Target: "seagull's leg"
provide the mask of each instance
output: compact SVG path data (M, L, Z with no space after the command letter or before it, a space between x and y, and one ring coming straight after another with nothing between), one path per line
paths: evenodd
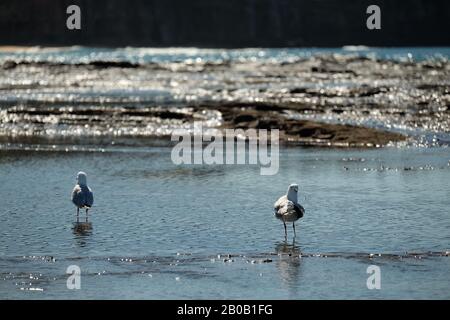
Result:
M293 222L294 238L295 238L296 234L295 226L295 222Z
M86 222L88 222L88 210L90 209L86 208Z
M77 206L77 224L79 221L79 209Z
M283 220L284 227L285 233L285 238L287 238L287 229L285 221Z

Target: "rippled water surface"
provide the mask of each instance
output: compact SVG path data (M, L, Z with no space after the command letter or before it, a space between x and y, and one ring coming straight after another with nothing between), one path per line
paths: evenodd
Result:
M447 148L429 148L358 150L332 150L308 148L283 148L280 155L281 167L277 176L260 176L258 166L227 165L217 166L174 166L170 160L170 147L112 148L102 151L18 151L4 150L0 152L1 199L0 276L0 297L6 298L330 298L450 298L450 211L450 155ZM290 228L288 240L284 242L283 225L272 216L272 203L284 192L290 182L299 182L301 202L306 210L305 216L297 225L298 234L294 242ZM75 209L69 200L75 174L82 167L88 174L88 181L95 194L95 203L90 220L91 230L74 229ZM82 290L67 290L65 270L70 265L79 265L82 271ZM382 290L368 290L366 268L373 264L381 266Z
M450 48L371 48L357 47L318 49L268 49L210 50L190 48L159 49L137 48L109 49L74 47L70 48L29 48L25 50L0 50L0 140L23 139L27 137L54 137L163 136L193 120L209 121L208 126L217 127L224 123L219 107L230 105L274 111L288 118L361 125L404 133L414 138L414 143L420 145L450 145Z

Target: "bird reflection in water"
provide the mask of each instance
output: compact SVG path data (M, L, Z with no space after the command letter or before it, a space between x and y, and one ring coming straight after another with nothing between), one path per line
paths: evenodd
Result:
M92 234L93 227L92 226L92 222L90 222L86 219L87 220L80 222L78 218L77 221L73 223L73 227L72 229L75 236L75 238L77 245L81 247L85 247L87 238Z
M296 295L297 293L300 272L301 260L301 254L300 247L295 244L295 237L290 245L287 241L276 243L275 250L278 255L276 266L279 274L281 278L283 285L287 287L291 292L292 295Z

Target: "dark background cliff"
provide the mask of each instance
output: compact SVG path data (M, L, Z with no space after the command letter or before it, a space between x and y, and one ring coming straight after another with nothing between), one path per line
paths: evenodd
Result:
M53 46L68 45L113 46L186 46L209 47L286 47L309 46L339 46L353 44L375 46L450 46L450 0L189 0L4 0L0 0L0 45L49 45ZM80 5L82 12L82 30L71 31L66 28L66 7L71 4ZM371 4L380 5L382 12L382 29L371 31L366 28L366 7Z

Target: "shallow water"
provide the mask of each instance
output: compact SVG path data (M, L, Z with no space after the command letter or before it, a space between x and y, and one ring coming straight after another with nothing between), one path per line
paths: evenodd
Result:
M422 298L450 298L450 183L449 148L388 148L368 150L345 149L335 150L312 148L281 148L279 173L274 176L260 176L258 166L229 165L215 166L175 166L170 160L171 149L166 147L109 147L105 150L93 149L82 151L0 150L0 197L2 204L0 211L0 298L12 299L87 298L273 298ZM293 243L291 227L285 243L282 224L273 217L272 205L292 181L300 184L300 200L306 210L305 216L297 225L297 237ZM88 181L95 194L95 203L90 220L93 229L82 232L74 230L75 210L70 201L70 194L80 167L88 173ZM65 270L70 264L81 267L81 290L67 290ZM368 265L378 265L381 269L381 290L367 290Z

